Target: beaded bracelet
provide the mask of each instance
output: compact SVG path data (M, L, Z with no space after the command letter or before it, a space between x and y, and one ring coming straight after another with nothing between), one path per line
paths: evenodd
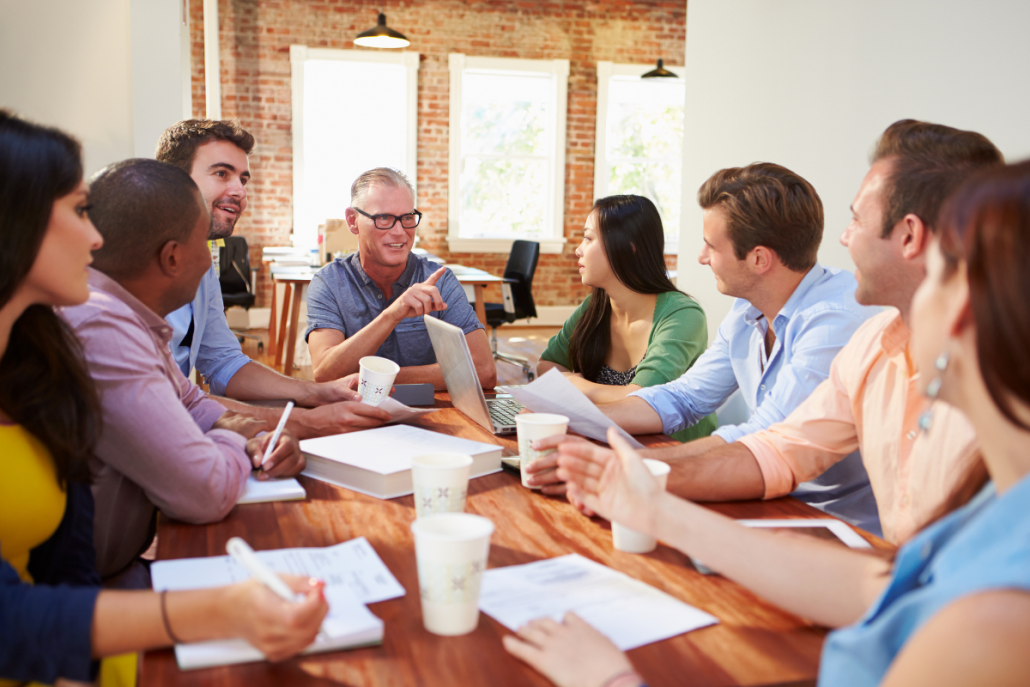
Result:
M182 643L176 636L171 629L167 614L166 603L166 595L168 590L165 590L160 593L160 599L161 615L164 627L168 636L174 644L180 644Z

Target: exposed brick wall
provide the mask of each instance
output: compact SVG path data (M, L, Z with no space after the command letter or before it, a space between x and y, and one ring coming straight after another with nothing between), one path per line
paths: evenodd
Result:
M541 255L533 290L538 305L567 305L579 303L588 291L581 285L572 252L582 238L582 224L592 204L596 98L596 62L603 61L651 63L663 57L669 65L681 64L685 41L686 2L657 0L425 0L219 0L222 117L238 117L259 141L251 162L254 175L249 208L237 229L253 246L252 260L260 260L260 246L286 244L292 223L292 176L290 44L353 50L353 36L374 25L379 9L387 13L388 23L412 40L409 49L421 53L418 93L418 208L426 214L420 227L420 246L449 260L501 273L507 255L451 253L447 250L449 87L448 54L454 52L483 56L570 60L565 178L565 236L568 240L564 255ZM204 116L203 0L190 0L194 113ZM269 283L266 274L260 275L260 302L267 304ZM487 300L500 300L499 290L487 293Z

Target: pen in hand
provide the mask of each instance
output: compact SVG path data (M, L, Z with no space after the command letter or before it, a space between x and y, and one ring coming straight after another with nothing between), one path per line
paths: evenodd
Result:
M265 470L265 466L274 450L293 408L295 404L292 400L287 402L283 413L269 443L267 445L259 469Z
M303 594L296 593L276 574L259 560L251 547L241 537L231 537L227 543L226 549L230 556L247 570L252 576L278 596L289 603L298 603L304 600ZM319 639L326 639L324 627L319 631Z

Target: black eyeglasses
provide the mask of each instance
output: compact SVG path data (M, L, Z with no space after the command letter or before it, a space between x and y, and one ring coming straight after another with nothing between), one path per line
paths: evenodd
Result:
M410 213L399 216L385 213L373 215L369 214L358 208L354 207L353 209L360 214L373 220L375 227L380 230L387 230L392 229L398 220L403 228L410 229L416 228L421 219L422 215L417 209Z

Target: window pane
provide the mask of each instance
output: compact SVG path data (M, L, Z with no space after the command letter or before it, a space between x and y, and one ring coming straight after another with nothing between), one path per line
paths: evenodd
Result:
M318 225L330 218L343 218L345 209L350 206L350 186L359 174L374 167L387 166L399 169L413 179L415 170L407 170L407 69L401 65L339 60L307 60L304 64L304 98L303 121L304 141L303 200L298 209L298 222L295 231L314 243Z
M643 80L635 76L614 76L609 81L607 110L605 155L609 171L608 194L626 193L646 196L655 202L662 217L668 252L676 252L680 222L683 126L685 87L681 80Z
M460 183L461 193L460 217L461 235L467 238L509 238L514 237L537 238L545 237L548 206L548 160L506 159L468 157L464 160Z
M661 216L667 245L675 250L680 224L680 207L682 166L678 163L672 164L659 162L647 163L624 162L612 165L609 186L609 194L632 194L646 196L654 202Z
M549 77L488 73L464 72L462 88L462 155L547 155L549 138L547 128L554 96L553 80Z
M466 70L462 76L461 131L461 171L459 183L459 232L465 238L547 238L551 231L551 173L555 134L553 129L556 92L554 77L550 74L509 72L492 70Z

